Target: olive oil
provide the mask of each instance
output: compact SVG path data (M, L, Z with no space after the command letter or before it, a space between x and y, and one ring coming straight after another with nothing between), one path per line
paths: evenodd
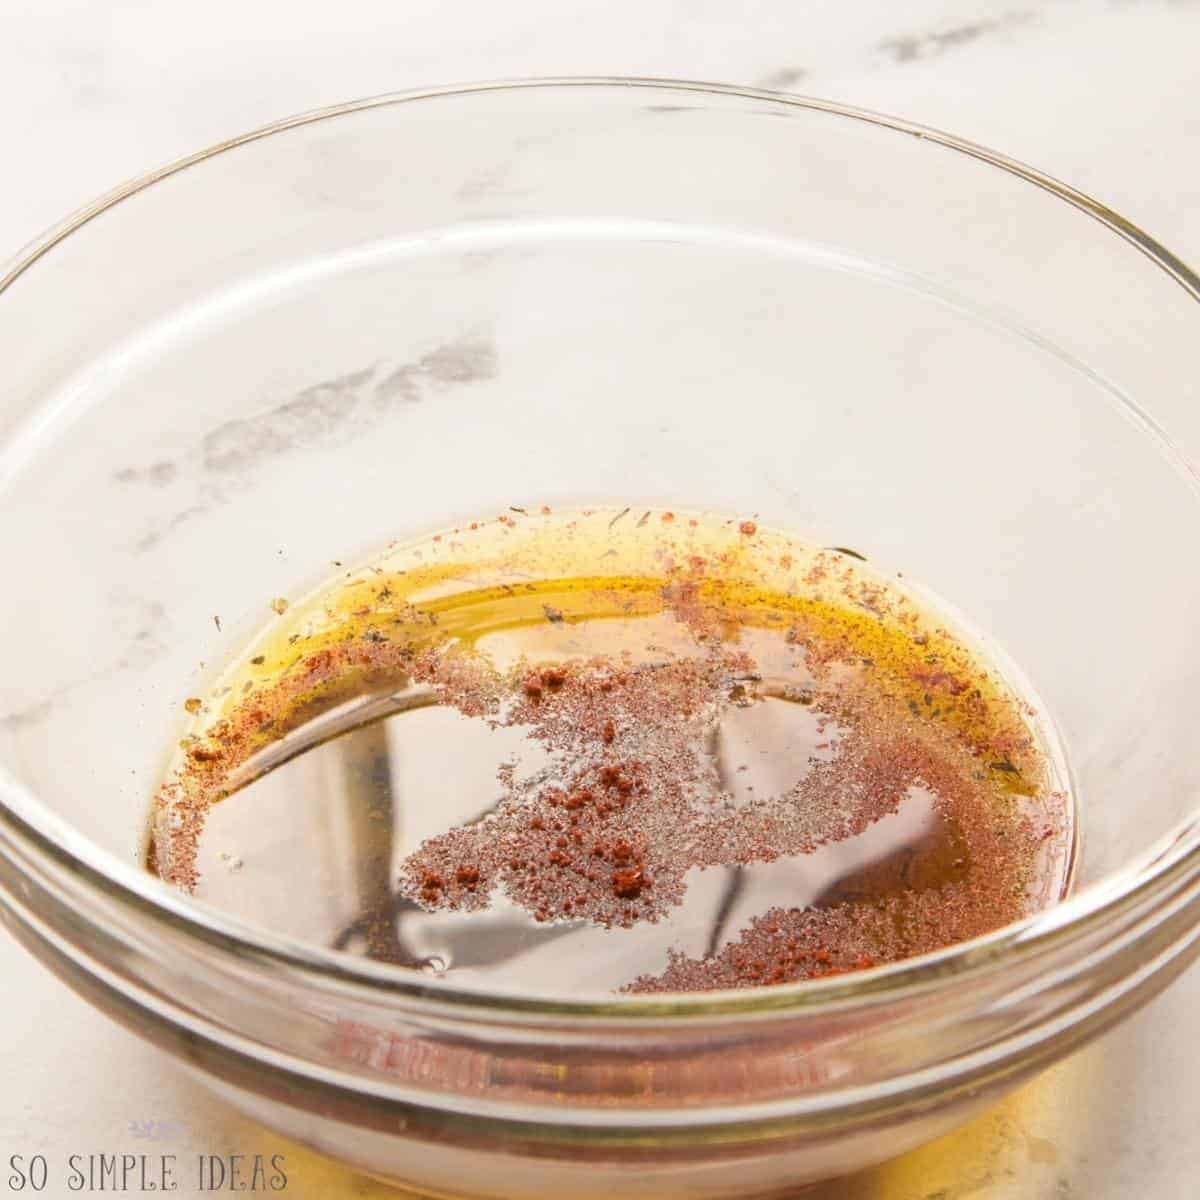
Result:
M1066 769L1047 717L995 652L849 548L811 546L748 519L644 509L553 511L522 508L392 547L295 599L265 599L263 630L186 709L190 722L156 800L150 824L151 866L165 879L214 904L293 936L459 980L532 991L687 990L782 983L872 967L977 936L1057 901L1068 884L1075 826Z

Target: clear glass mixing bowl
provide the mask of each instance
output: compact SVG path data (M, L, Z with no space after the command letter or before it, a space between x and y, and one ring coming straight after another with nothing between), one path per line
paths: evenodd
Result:
M0 591L0 889L9 928L76 989L169 1051L246 1113L365 1170L430 1191L474 1196L763 1195L891 1156L942 1131L1147 1000L1194 957L1200 908L1200 757L1191 753L1200 658L1196 483L1148 416L1162 399L1196 401L1197 277L1142 233L1085 196L988 151L900 121L811 100L683 82L577 80L479 86L377 99L296 118L225 143L119 189L29 247L0 278L0 539L6 584ZM485 993L282 939L189 901L143 873L136 858L143 817L201 661L218 662L264 617L266 601L326 573L329 561L512 504L593 502L722 509L862 553L929 586L1009 651L1057 717L1081 799L1083 844L1076 894L1057 908L970 944L860 975L739 993L595 1000Z

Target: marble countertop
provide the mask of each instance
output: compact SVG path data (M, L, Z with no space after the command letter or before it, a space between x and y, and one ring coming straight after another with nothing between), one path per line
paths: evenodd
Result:
M8 0L0 38L0 74L7 100L0 113L6 168L0 195L0 258L94 195L148 167L282 115L362 95L451 81L528 75L637 74L728 81L819 95L940 126L1036 165L1105 201L1191 262L1200 264L1199 4L1178 0L932 0L778 3L773 0L648 0L626 7L607 2L364 0L338 6L302 0L258 6L222 0L187 6L140 0ZM1193 971L1141 1014L1045 1075L961 1132L865 1175L805 1195L854 1200L1129 1200L1189 1200L1200 1193L1200 1073L1190 1072L1186 1053L1200 1042L1200 972ZM292 1198L389 1197L400 1193L327 1164L233 1115L173 1069L159 1054L90 1009L5 937L0 935L6 1029L0 1102L0 1185L8 1182L8 1156L148 1149L186 1153L287 1153ZM1157 412L1186 451L1200 458L1200 411Z

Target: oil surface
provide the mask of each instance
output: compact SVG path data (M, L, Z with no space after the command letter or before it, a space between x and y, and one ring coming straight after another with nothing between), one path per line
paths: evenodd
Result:
M514 511L387 550L292 603L274 600L272 621L203 695L187 701L192 722L153 806L150 865L173 884L279 932L430 972L529 991L688 990L778 983L871 967L979 935L1056 901L1067 884L1073 841L1072 803L1047 721L984 647L848 549L812 547L744 520L650 510Z

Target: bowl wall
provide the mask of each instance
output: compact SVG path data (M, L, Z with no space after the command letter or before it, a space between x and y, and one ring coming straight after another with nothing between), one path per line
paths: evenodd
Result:
M0 875L9 923L73 983L183 1056L246 1109L323 1149L413 1184L493 1195L556 1194L552 1164L609 1162L626 1191L636 1170L694 1195L746 1194L848 1169L929 1137L1150 995L1191 957L1196 919L1194 829L1200 760L1190 754L1191 698L1200 679L1200 564L1185 552L1200 531L1194 482L1147 414L1195 396L1196 302L1186 270L1113 215L1031 173L944 136L827 105L699 85L593 82L474 89L381 101L289 122L207 154L69 225L17 265L0 294L5 403L0 418L0 546L10 567L0 597L0 753L10 801L0 828ZM372 975L344 977L299 949L278 956L229 941L220 921L135 878L145 809L197 681L267 618L269 600L323 577L335 561L450 522L528 505L594 502L719 509L857 551L931 590L1007 651L1058 722L1082 803L1081 901L979 951L953 955L898 994L887 971L859 997L840 985L685 1018L513 1011Z

